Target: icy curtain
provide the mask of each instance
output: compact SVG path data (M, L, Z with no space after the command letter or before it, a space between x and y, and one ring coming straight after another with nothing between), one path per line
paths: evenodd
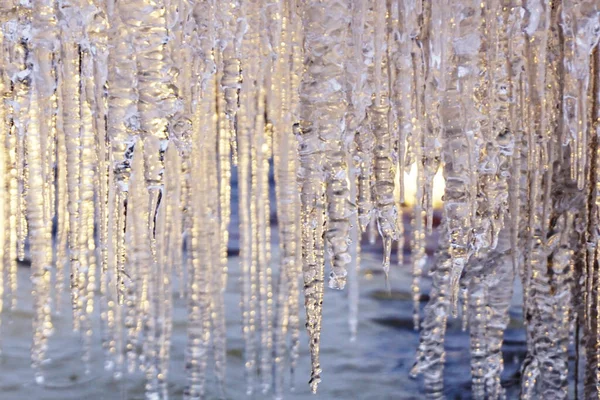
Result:
M427 396L443 398L444 335L447 318L460 315L470 330L474 398L501 398L502 345L515 278L522 281L528 352L522 367L521 398L567 398L570 342L584 355L584 398L600 397L599 241L600 185L600 3L596 0L272 0L33 0L0 2L0 213L0 307L16 308L17 261L30 256L34 299L32 361L37 383L44 383L44 362L52 330L52 315L69 292L75 330L81 333L84 367L89 370L92 321L99 308L107 369L117 378L140 369L145 373L147 399L167 398L173 294L185 297L188 303L188 342L186 348L187 400L205 397L207 374L214 372L221 394L225 388L226 357L224 292L228 276L227 248L230 229L239 230L242 322L247 390L283 396L287 369L294 373L300 345L299 298L303 293L311 361L310 384L314 392L321 379L319 345L325 287L349 290L349 334L341 342L356 338L361 233L378 229L383 243L383 271L390 273L393 242L399 240L397 264L404 269L403 243L410 243L415 325L422 328L414 374L423 373ZM419 281L426 263L425 240L433 229L433 178L440 169L444 176L443 235L432 277L431 298L420 323ZM416 170L416 198L405 198L405 172ZM239 227L231 227L232 206L238 209ZM237 183L238 202L232 204L232 181ZM403 211L411 215L410 229L403 226ZM278 236L279 251L272 253L272 236ZM276 210L277 228L272 231L271 208Z

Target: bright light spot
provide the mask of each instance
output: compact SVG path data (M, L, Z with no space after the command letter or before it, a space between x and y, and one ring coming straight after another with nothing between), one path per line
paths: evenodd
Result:
M416 164L412 164L411 168L409 173L404 172L404 204L409 207L413 207L416 201L417 183L417 173ZM441 208L443 204L442 197L444 193L445 185L442 173L442 169L440 166L433 180L433 204L434 208ZM399 187L399 173L397 170L395 179L396 181L395 197L398 201L400 194Z

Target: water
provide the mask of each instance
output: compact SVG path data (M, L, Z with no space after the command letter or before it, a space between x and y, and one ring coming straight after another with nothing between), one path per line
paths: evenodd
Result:
M423 388L421 382L409 378L419 334L412 328L412 301L409 289L410 269L391 267L390 282L393 290L390 298L383 287L384 277L380 268L380 246L363 254L363 266L360 276L360 309L357 340L351 343L347 325L347 293L328 290L324 308L323 331L321 345L323 380L319 388L319 398L394 399L421 399ZM104 371L104 356L100 345L100 335L96 334L92 337L91 371L87 376L81 366L81 347L78 335L71 332L71 319L68 315L54 316L55 333L49 340L49 361L44 364L45 384L41 386L34 384L29 355L32 310L30 296L20 294L18 308L8 323L9 316L5 313L5 323L2 329L4 350L0 363L0 388L4 400L31 398L38 400L77 399L144 399L144 375L139 372L125 376L119 381L115 380L110 372ZM227 333L227 350L226 399L245 398L246 389L244 377L243 344L239 311L240 287L237 257L230 257L230 277L225 294ZM447 363L447 395L453 399L470 399L469 355L465 350L468 345L468 335L460 330L460 323L452 323L448 330ZM184 370L184 354L187 321L186 302L174 295L174 316L169 381L169 398L180 398L186 385ZM514 375L519 366L514 361L524 358L525 344L517 298L511 310L512 317L505 346L506 368L505 378L515 394L518 390ZM290 377L286 367L284 396L290 399L314 399L307 384L310 363L306 333L301 333L301 352L294 381L295 393L289 392ZM214 371L210 369L207 388L207 398L215 398L219 392ZM28 288L29 268L21 263L18 273L24 288ZM98 333L99 320L94 318L94 328ZM63 297L65 309L68 309L69 298ZM259 392L249 398L265 398Z

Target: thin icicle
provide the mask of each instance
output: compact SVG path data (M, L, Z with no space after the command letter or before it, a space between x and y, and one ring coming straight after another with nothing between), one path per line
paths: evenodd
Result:
M46 357L48 337L52 334L53 329L50 310L51 304L50 282L51 252L48 248L52 241L48 241L50 226L44 223L44 198L38 194L43 192L44 185L43 176L43 156L41 142L38 108L38 93L34 83L32 82L30 114L29 112L27 135L28 159L30 173L29 188L29 196L27 202L28 208L27 212L29 221L32 264L31 279L33 287L34 303L34 313L33 326L34 334L31 352L32 365L35 375L35 379L38 384L44 384L44 375L41 367Z
M255 230L256 226L256 205L252 196L254 183L256 176L254 172L252 142L253 138L252 133L255 129L258 97L258 70L261 64L260 55L260 36L258 31L259 17L259 5L243 1L241 10L243 21L248 28L241 43L242 53L249 54L242 66L242 87L240 93L240 108L238 112L238 130L237 134L238 148L238 176L240 231L240 257L242 281L242 326L245 344L245 363L246 393L250 395L254 392L255 386L258 351L256 339L256 311L257 297L256 274L256 261L257 251Z
M127 210L127 215L124 223L127 228L124 239L127 246L130 250L125 257L124 263L127 273L127 278L124 295L124 302L121 307L124 311L124 324L126 340L125 345L128 372L133 373L138 367L138 343L140 339L141 321L145 312L142 307L143 278L141 268L148 264L148 247L144 215L147 199L143 178L143 141L138 141L135 145L129 170L132 174L128 175ZM117 370L120 369L120 360L117 358Z
M81 132L80 141L81 147L80 170L81 176L79 189L80 193L79 216L79 235L78 242L81 266L76 281L80 292L78 308L82 310L80 320L82 327L84 350L83 359L86 370L89 374L89 365L90 359L92 330L90 316L93 312L94 304L96 270L94 229L95 221L94 215L95 173L97 162L95 141L96 131L94 131L92 110L94 106L93 87L93 65L90 50L82 50L81 58L81 95L80 102Z
M295 371L300 349L300 318L299 314L300 284L300 278L302 271L302 243L301 206L300 201L299 186L295 184L296 200L295 232L296 252L293 268L290 272L289 287L290 315L290 344L289 348L290 386L293 391L295 383ZM303 51L302 40L303 36L302 21L296 10L296 1L292 0L290 6L291 52L290 97L290 111L292 120L293 134L299 125L300 100L299 93L303 68ZM298 172L300 160L298 147L293 147L293 157L295 162L294 175Z
M8 276L9 297L11 302L10 310L16 309L17 301L16 291L18 287L17 282L17 260L24 260L24 250L27 231L26 213L27 187L27 171L24 158L26 140L25 136L29 107L30 96L28 95L31 70L30 61L26 59L29 50L27 42L28 36L29 20L31 9L25 4L18 4L17 9L17 18L14 22L16 26L10 33L10 55L11 63L9 71L12 84L12 119L11 136L14 135L14 163L16 183L15 204L14 210L15 220L15 259L11 263Z
M6 139L9 135L9 127L6 114L7 108L1 101L0 104L0 139L0 169L0 267L0 314L4 308L5 275L9 264L7 261L10 255L11 239L10 221L11 217L10 212L10 198L11 194L10 187L10 173L11 169L9 155L10 148ZM5 76L2 72L0 75L0 95L6 94L5 80ZM3 43L4 36L2 31L0 31L0 43ZM4 52L0 49L0 59L3 60ZM2 318L0 318L0 329L2 326Z
M295 95L292 91L292 72L289 67L292 62L292 35L289 28L293 18L293 11L287 1L282 3L282 15L281 44L278 48L278 58L274 66L276 78L280 83L280 90L275 95L280 103L274 122L273 148L274 172L276 187L276 205L279 234L280 257L279 280L277 295L277 316L274 337L274 396L279 399L283 398L284 388L284 374L287 349L286 342L288 332L298 324L298 271L297 267L299 248L300 227L298 223L299 209L299 199L296 183L296 173L298 158L292 126L292 102ZM293 362L290 355L290 365Z
M225 112L225 100L223 90L217 90L217 103L219 116L218 137L214 139L217 143L218 169L215 173L214 180L218 179L219 202L218 207L219 238L215 241L219 247L215 256L215 287L218 291L217 296L218 309L214 311L217 319L214 342L217 377L222 392L225 382L226 344L226 334L224 300L224 293L227 283L228 268L227 263L227 250L229 235L231 189L230 185L231 175L231 154L230 139L231 131L227 123Z
M350 341L355 341L357 336L360 278L360 243L361 233L358 218L358 213L354 212L350 218L349 246L350 246L349 252L351 257L348 270L348 323L350 335ZM350 198L355 200L357 193L357 181L359 169L349 153L347 157L349 168L349 184Z
M191 188L196 194L195 198L191 205L191 262L189 274L188 319L188 340L185 353L187 384L184 394L184 398L190 400L203 398L205 394L206 373L211 334L210 330L210 284L211 274L209 257L211 244L208 239L209 219L208 201L207 196L211 195L208 190L209 184L205 173L207 160L206 147L201 145L200 127L208 124L211 117L210 112L211 95L201 98L193 119L194 140L192 142L192 150Z
M262 392L266 393L269 389L272 381L271 375L272 371L271 365L272 347L272 319L273 311L272 307L273 297L270 262L270 211L268 193L268 182L269 166L267 153L268 149L267 127L264 120L265 111L264 104L264 89L259 88L257 102L257 107L254 132L254 140L252 153L254 161L253 178L253 200L255 200L256 220L255 229L256 259L256 267L258 294L258 305L260 320L260 344L259 363ZM259 83L264 75L259 74Z

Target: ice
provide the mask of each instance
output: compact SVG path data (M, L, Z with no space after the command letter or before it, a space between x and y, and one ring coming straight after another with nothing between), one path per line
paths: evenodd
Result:
M220 395L227 398L227 330L224 292L229 283L228 244L239 233L245 384L247 393L285 398L288 375L294 376L301 350L299 296L303 293L311 364L309 384L314 392L323 376L320 349L323 302L329 288L348 290L348 334L339 338L340 352L360 335L358 298L363 234L372 247L381 243L385 276L410 265L414 324L422 329L413 375L423 373L426 397L444 398L445 331L448 318L460 316L470 336L472 397L502 399L503 342L515 280L521 280L527 348L521 376L522 399L569 397L569 342L575 331L582 339L573 344L584 367L583 397L590 398L598 394L598 295L599 224L600 4L595 0L487 0L395 0L173 1L38 0L0 3L0 121L0 199L2 215L0 223L0 308L16 309L17 261L31 259L34 333L31 358L37 382L45 383L44 367L53 327L51 317L69 290L74 328L79 334L84 372L89 372L93 332L98 317L105 365L115 376L143 371L147 399L168 399L174 292L187 302L186 399L205 398L213 369ZM421 287L425 271L432 276L430 299L421 317ZM438 171L444 178L443 207L434 209L435 182ZM432 267L426 248L437 229L441 234Z

